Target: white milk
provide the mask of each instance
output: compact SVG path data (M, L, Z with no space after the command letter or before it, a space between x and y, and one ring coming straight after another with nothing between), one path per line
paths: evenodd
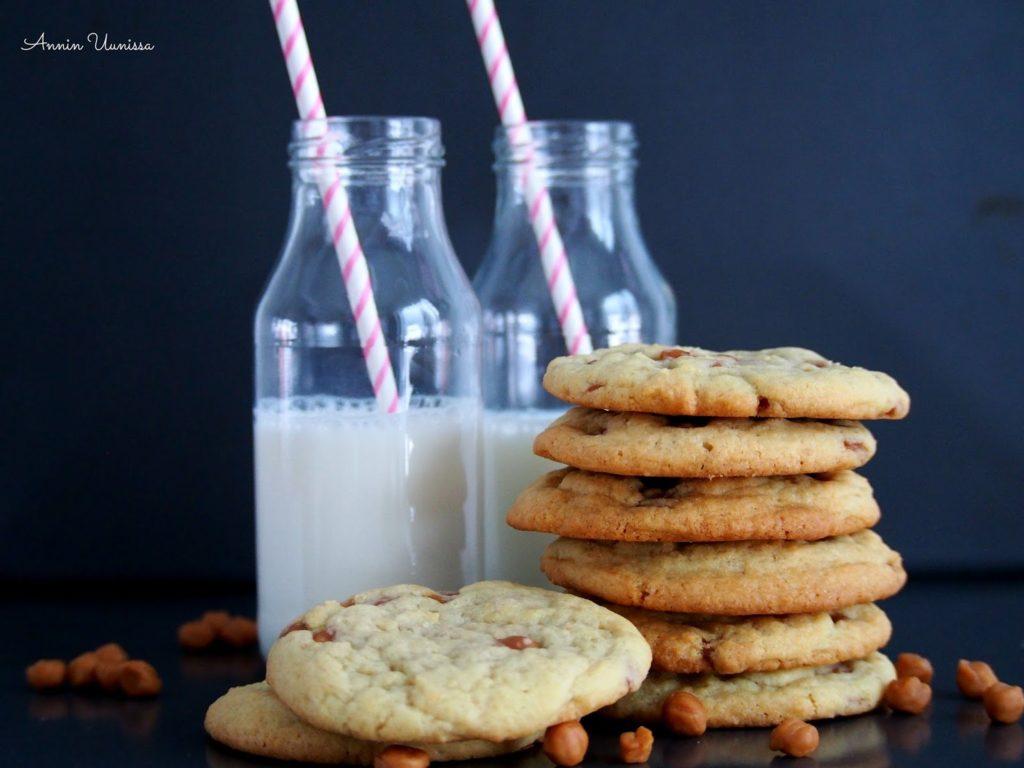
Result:
M536 435L562 414L564 410L488 411L483 416L484 546L484 569L486 579L500 578L537 586L551 586L540 570L540 558L545 547L556 537L546 534L516 531L505 523L506 512L520 493L541 474L563 466L533 455L532 444Z
M401 583L419 583L441 590L456 589L481 577L477 486L479 407L475 401L413 400L411 410L395 417L372 412L367 402L323 398L291 399L286 407L278 400L262 401L254 411L258 589L260 645L265 655L281 630L305 610L326 599L343 599L362 590Z

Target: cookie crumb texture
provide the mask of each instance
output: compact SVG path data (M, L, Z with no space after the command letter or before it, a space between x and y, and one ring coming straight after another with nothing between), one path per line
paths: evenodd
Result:
M667 347L660 345L627 344L582 355L555 358L549 365L543 381L545 389L553 395L574 404L605 410L646 412L673 415L847 419L900 419L908 414L910 402L908 394L887 374L832 362L807 349L789 347L749 351L714 352L694 347Z
M876 652L861 660L817 667L723 677L713 675L689 676L658 672L652 673L637 692L629 695L604 710L609 716L651 722L661 720L663 702L676 691L685 691L698 697L706 709L708 728L718 728L775 726L787 719L813 720L860 714L876 708L881 701L886 685L895 678L895 669L887 657Z
M424 587L405 585L365 592L344 603L328 601L307 612L298 625L275 643L268 657L268 682L285 705L315 727L369 741L397 743L439 743L471 739L503 741L525 737L556 723L575 720L637 689L650 667L651 650L634 625L612 612L575 596L503 582L482 582L443 596ZM332 639L317 643L313 636L325 629ZM512 636L531 642L502 643Z
M736 419L702 417L677 417L643 413L617 413L574 407L539 434L534 443L535 454L581 469L630 476L690 478L753 477L832 472L864 466L876 451L876 440L860 422L842 420Z
M567 468L545 474L520 494L507 513L507 522L515 529L551 533L570 538L638 542L686 542L768 540L812 540L852 533L874 526L881 514L867 479L851 471L810 475L794 475L779 477L700 479L626 477Z
M560 538L548 546L542 558L542 569L554 584L617 604L663 611L724 615L786 614L828 611L886 598L896 593L907 580L899 554L887 547L876 533L869 531L812 542L782 541L681 544L602 542Z

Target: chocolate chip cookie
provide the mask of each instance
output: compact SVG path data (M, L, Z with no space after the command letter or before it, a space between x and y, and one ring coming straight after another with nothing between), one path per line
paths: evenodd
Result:
M893 378L883 373L834 363L807 349L788 347L751 351L714 352L694 347L667 347L660 345L627 344L587 354L556 358L549 364L543 384L552 395L571 403L599 409L696 416L849 419L900 419L909 412L909 397Z

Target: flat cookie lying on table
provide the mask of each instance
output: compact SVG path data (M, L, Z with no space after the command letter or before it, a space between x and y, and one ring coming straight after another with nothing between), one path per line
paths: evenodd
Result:
M827 611L886 598L896 593L907 580L899 554L889 548L874 531L866 530L854 534L810 542L784 541L706 543L695 544L602 542L560 538L550 544L542 557L542 569L553 584L614 603L663 611L725 615L787 614Z
M672 415L846 419L900 419L909 412L909 396L890 375L831 362L811 350L789 347L751 351L714 352L694 347L667 347L660 345L628 344L583 355L555 358L549 365L543 381L545 389L558 398L574 404L605 410L648 412Z
M389 744L364 741L318 729L304 722L283 705L266 682L231 689L209 707L204 726L212 738L229 747L249 754L285 760L318 763L341 763L359 765L372 765L375 759ZM491 757L521 750L529 746L544 734L538 733L513 741L493 742L478 740L432 745L407 745L424 750L431 761L447 761Z
M681 674L698 674L710 672L723 675L817 666L862 658L886 645L891 635L891 625L885 613L874 604L862 604L827 612L773 616L717 616L653 611L608 603L608 607L631 621L641 632L652 647L654 669Z
M697 697L706 709L708 728L753 727L773 726L789 718L805 720L822 719L859 714L875 709L881 702L886 685L896 677L894 666L882 653L874 652L863 659L831 665L721 677L710 675L687 676L661 672L652 673L637 692L629 695L603 711L609 716L644 721L660 721L665 700L675 691L685 691Z
M437 744L470 740L505 742L531 737L551 725L576 720L638 688L652 661L650 648L637 629L623 617L580 597L503 582L481 582L452 593L437 593L425 587L405 585L366 592L344 602L328 601L310 610L272 646L268 659L267 680L284 705L314 727L367 741L403 744Z
M690 479L626 477L567 468L547 473L522 492L507 513L507 523L515 529L551 533L571 538L639 542L772 540L777 539L813 540L855 532L873 526L879 519L879 509L867 479L850 471L823 474L749 478Z
M745 419L667 416L645 413L618 413L574 407L542 431L533 442L535 454L585 470L631 476L705 478L789 475L837 471L862 466L875 455L876 441L860 422L775 419Z

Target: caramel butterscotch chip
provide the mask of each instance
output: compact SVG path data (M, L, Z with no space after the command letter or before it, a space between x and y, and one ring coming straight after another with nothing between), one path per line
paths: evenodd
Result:
M374 757L374 768L426 768L430 763L429 755L424 750L412 747L395 745L388 747Z
M100 662L113 662L124 661L129 658L128 654L122 646L116 643L112 642L100 646L94 651L97 657Z
M791 718L780 723L771 733L769 746L773 750L780 751L792 757L804 757L815 751L819 744L819 733L814 726L798 719Z
M971 699L980 699L986 690L998 681L996 676L990 665L981 661L971 661L960 659L957 666L956 677L957 686L964 696Z
M303 620L298 620L293 622L283 629L279 635L279 638L287 635L293 632L301 630L306 630L309 628ZM343 607L349 607L348 605Z
M117 692L120 687L120 680L123 669L127 661L125 660L106 661L100 660L97 665L95 671L96 679L99 685L104 691L112 693Z
M217 633L231 620L232 616L227 611L219 610L205 611L200 620L210 626Z
M148 697L157 695L162 690L162 681L155 669L147 662L140 660L133 660L124 663L121 669L120 678L120 687L125 694L130 697Z
M543 752L558 766L574 766L579 764L585 756L589 743L589 738L587 732L579 721L570 721L551 726L545 732L542 744Z
M79 688L90 686L96 682L96 670L99 660L95 652L90 651L82 654L69 662L67 669L67 677L68 681L72 687Z
M884 701L891 709L911 714L919 714L926 709L932 699L932 689L928 684L915 677L903 677L890 682L886 687L884 695Z
M517 635L513 635L497 640L498 643L507 647L513 650L522 650L527 648L536 647L537 643L529 637Z
M256 644L258 640L258 628L256 622L249 618L238 616L234 616L219 631L219 635L228 645L238 648L248 647Z
M25 673L27 683L32 688L39 691L56 689L63 685L67 674L67 666L63 660L53 659L41 659L26 668Z
M1024 690L1019 686L1013 686L1001 682L997 682L989 687L984 693L983 700L986 712L991 719L997 722L1005 724L1010 724L1018 722L1024 713Z
M918 654L912 653L901 653L897 658L895 665L897 677L915 677L925 683L930 684L933 678L934 671L930 661L926 658Z
M645 763L650 757L653 745L653 734L648 728L641 726L634 732L628 731L619 735L619 753L621 761L628 764L638 764Z
M334 634L330 630L320 629L313 633L312 638L315 642L319 643L332 641L334 638Z
M703 734L707 727L707 713L700 699L691 693L683 691L675 691L666 698L662 706L662 718L666 725L675 733L690 736L698 736Z
M205 621L198 620L186 622L179 627L177 633L179 645L188 650L200 650L206 648L212 644L216 638L217 632L213 625Z

